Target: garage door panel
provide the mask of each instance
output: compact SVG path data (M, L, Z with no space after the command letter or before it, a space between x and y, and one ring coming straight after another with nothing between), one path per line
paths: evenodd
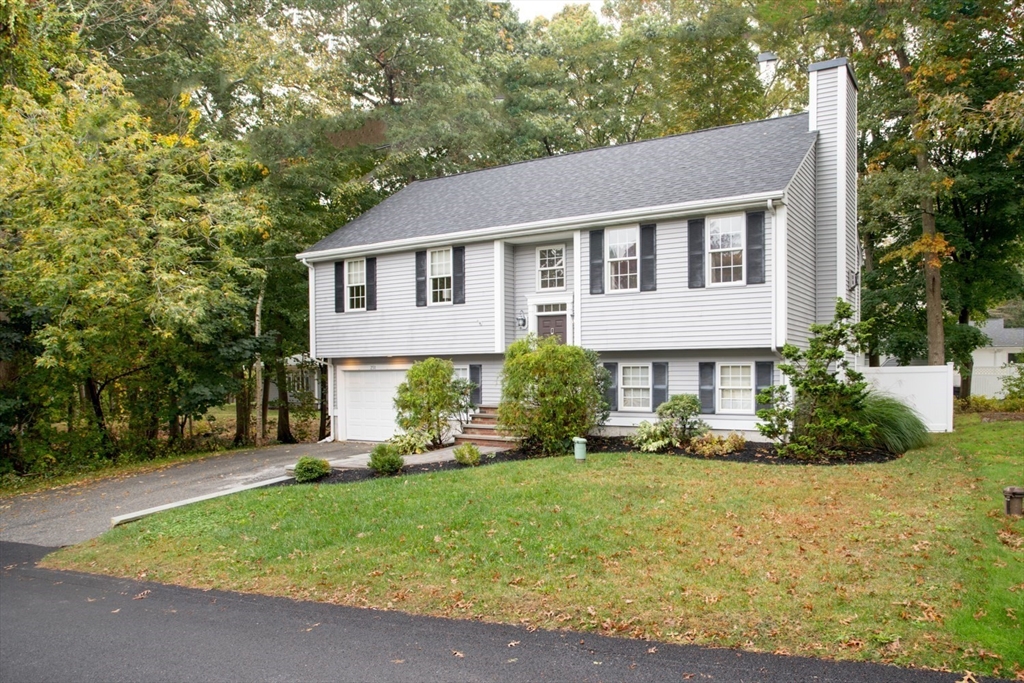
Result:
M392 437L398 430L395 420L395 414L393 402L397 387L405 379L405 371L345 371L345 414L347 438L352 440L383 441Z

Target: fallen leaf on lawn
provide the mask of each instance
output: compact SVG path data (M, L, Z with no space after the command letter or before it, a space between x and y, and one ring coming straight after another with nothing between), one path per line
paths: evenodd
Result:
M978 680L972 672L967 671L962 679L960 679L955 683L979 683Z
M658 649L655 645L647 649L647 654L653 654L657 653Z
M147 589L139 593L133 597L133 600L138 600L147 598L151 594L151 590Z
M458 658L464 658L464 654L462 652L455 650L451 651L454 656Z
M522 641L515 640L508 643L508 647L516 647Z

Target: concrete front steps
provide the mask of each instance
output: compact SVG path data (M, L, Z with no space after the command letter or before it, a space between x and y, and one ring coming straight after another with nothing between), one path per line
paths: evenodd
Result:
M472 415L469 423L464 426L462 433L455 437L455 445L460 445L466 443L472 443L478 446L488 446L503 449L515 448L518 444L518 439L498 432L497 427L497 406L480 406L477 413Z

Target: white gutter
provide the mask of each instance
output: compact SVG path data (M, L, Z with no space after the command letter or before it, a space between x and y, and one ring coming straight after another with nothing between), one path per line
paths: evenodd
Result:
M779 190L714 200L702 200L649 207L508 225L496 226L480 229L388 241L298 254L296 258L307 264L373 254L380 254L449 245L454 242L465 243L488 241L497 238L510 239L560 231L603 227L632 222L665 220L687 214L735 211L761 207L766 201L783 198L783 190Z

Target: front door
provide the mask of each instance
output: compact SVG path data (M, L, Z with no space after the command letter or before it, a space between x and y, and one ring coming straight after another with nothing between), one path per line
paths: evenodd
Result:
M564 313L559 315L537 315L538 336L543 337L554 335L558 337L560 343L565 344L567 341L567 317Z

